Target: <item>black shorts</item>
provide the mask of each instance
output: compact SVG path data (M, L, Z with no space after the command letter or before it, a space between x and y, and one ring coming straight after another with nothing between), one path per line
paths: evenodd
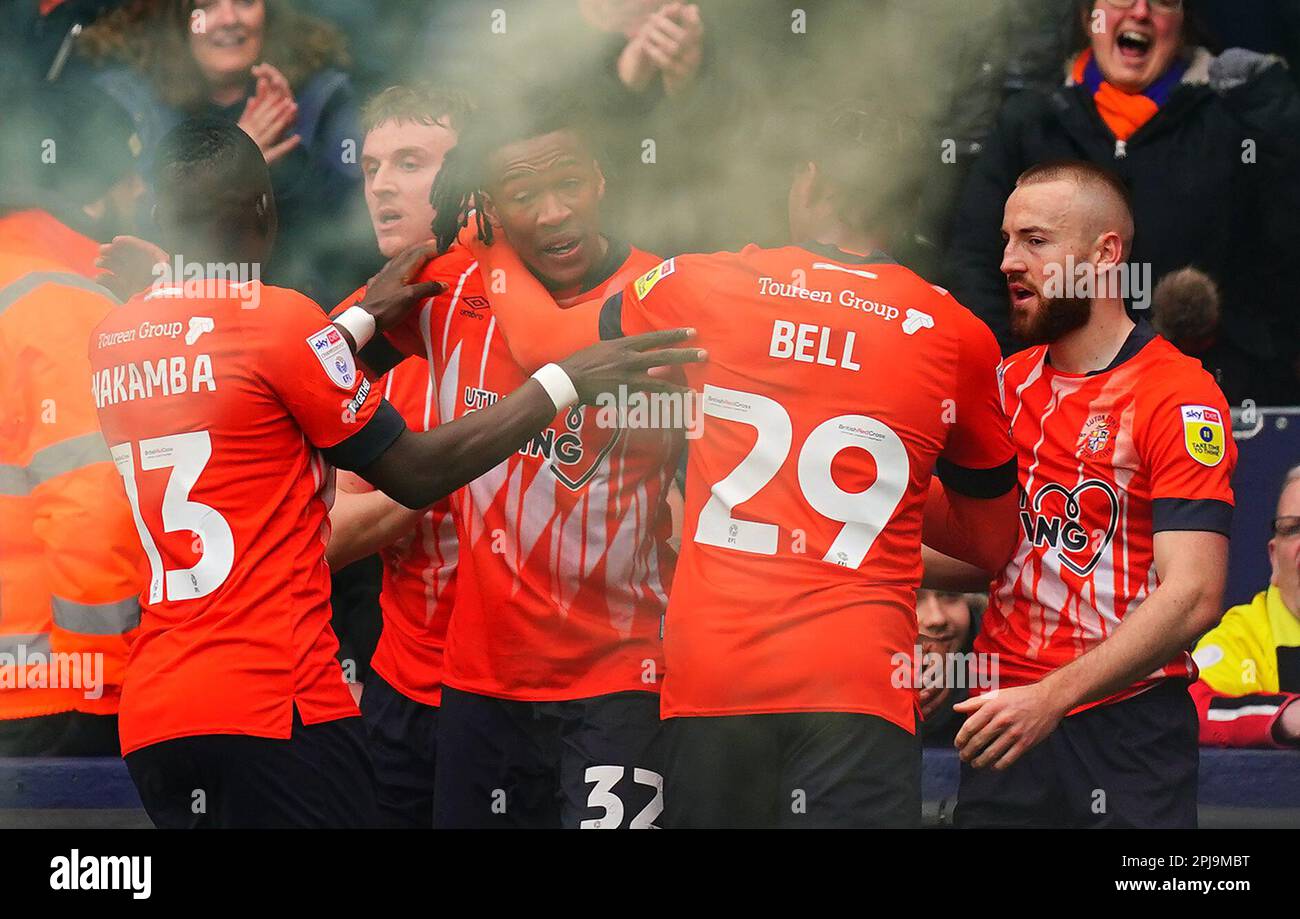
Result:
M659 696L652 692L629 691L564 702L528 702L503 700L444 687L440 715L434 822L438 828L652 828L663 809L663 769L660 760Z
M671 718L665 722L668 756L665 825L669 827L776 827L787 828L912 827L919 824L921 811L921 750L919 737L877 716L848 713L783 713L769 714Z
M1055 731L1006 770L975 769L963 763L954 823L958 827L1072 827L1196 828L1199 754L1197 714L1186 681L1170 679L1132 698L1113 704L1098 706L1064 719Z
M149 818L160 828L343 828L372 827L378 824L372 769L360 717L350 717L304 726L295 708L291 738L285 740L239 735L198 735L173 739L142 747L124 757Z
M360 706L375 774L380 823L387 827L431 828L433 824L433 802L439 709L404 696L372 670L364 685Z

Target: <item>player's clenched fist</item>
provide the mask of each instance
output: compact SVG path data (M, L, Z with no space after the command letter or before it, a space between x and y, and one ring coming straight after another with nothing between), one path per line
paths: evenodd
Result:
M707 352L697 348L670 348L666 346L683 342L695 334L694 328L676 328L600 342L578 351L559 364L571 380L581 403L593 404L601 393L617 394L620 384L634 390L671 393L688 393L689 388L649 374L650 368L700 362L707 360Z

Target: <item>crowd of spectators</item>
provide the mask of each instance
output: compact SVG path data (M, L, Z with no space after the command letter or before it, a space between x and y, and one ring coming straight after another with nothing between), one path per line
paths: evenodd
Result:
M800 5L733 0L607 0L376 2L257 0L29 0L8 11L7 79L97 85L131 113L147 160L160 135L186 115L202 112L235 120L255 139L271 162L282 231L265 278L331 303L375 266L359 196L358 101L395 82L429 81L493 101L539 86L580 99L600 120L609 180L609 210L623 237L662 254L782 242L784 203L769 192L781 186L803 113L819 99L869 97L912 115L933 146L931 161L897 164L896 256L953 292L995 330L1006 351L1013 349L999 264L998 214L1016 175L1035 162L1058 157L1085 157L1119 172L1133 193L1138 218L1133 264L1150 267L1152 283L1187 266L1206 273L1215 287L1214 315L1186 317L1200 301L1169 295L1167 328L1196 330L1177 343L1212 370L1232 403L1287 404L1300 401L1294 299L1287 277L1288 256L1300 241L1300 101L1293 62L1300 47L1300 2L1221 2L1210 0L1043 0L1039 3L830 0ZM150 236L148 193L136 216L139 235ZM1137 36L1119 37L1134 22Z

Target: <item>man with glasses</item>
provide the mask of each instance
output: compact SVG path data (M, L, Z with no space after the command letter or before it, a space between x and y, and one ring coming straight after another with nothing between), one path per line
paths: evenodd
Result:
M1270 586L1247 603L1227 610L1220 624L1202 638L1192 656L1201 670L1201 680L1191 688L1200 715L1200 741L1206 745L1238 747L1295 747L1300 743L1300 650L1300 465L1287 472L1280 494L1268 549L1272 570Z

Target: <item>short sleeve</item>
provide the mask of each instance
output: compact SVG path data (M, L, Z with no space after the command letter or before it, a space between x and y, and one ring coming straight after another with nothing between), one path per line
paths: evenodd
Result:
M606 301L600 317L600 337L605 340L653 331L694 325L702 321L705 299L703 279L704 271L704 256L681 256L667 259L633 281Z
M1230 414L1224 397L1212 380L1198 368L1196 372L1178 376L1181 385L1163 388L1144 408L1144 416L1139 418L1138 448L1149 476L1152 505L1153 532L1172 530L1216 532L1229 535L1234 498L1230 483L1236 460L1236 447L1231 435Z
M1000 351L992 332L971 314L961 311L963 326L959 333L959 356L952 401L952 427L935 470L946 488L975 498L992 498L1002 496L1015 487L1017 480L1016 456L999 389Z
M315 447L332 453L330 461L343 468L360 469L379 456L405 430L400 417L390 406L380 412L384 400L374 384L357 370L356 362L343 336L311 299L290 293L273 311L263 311L276 326L264 339L271 350L261 359L259 371Z

